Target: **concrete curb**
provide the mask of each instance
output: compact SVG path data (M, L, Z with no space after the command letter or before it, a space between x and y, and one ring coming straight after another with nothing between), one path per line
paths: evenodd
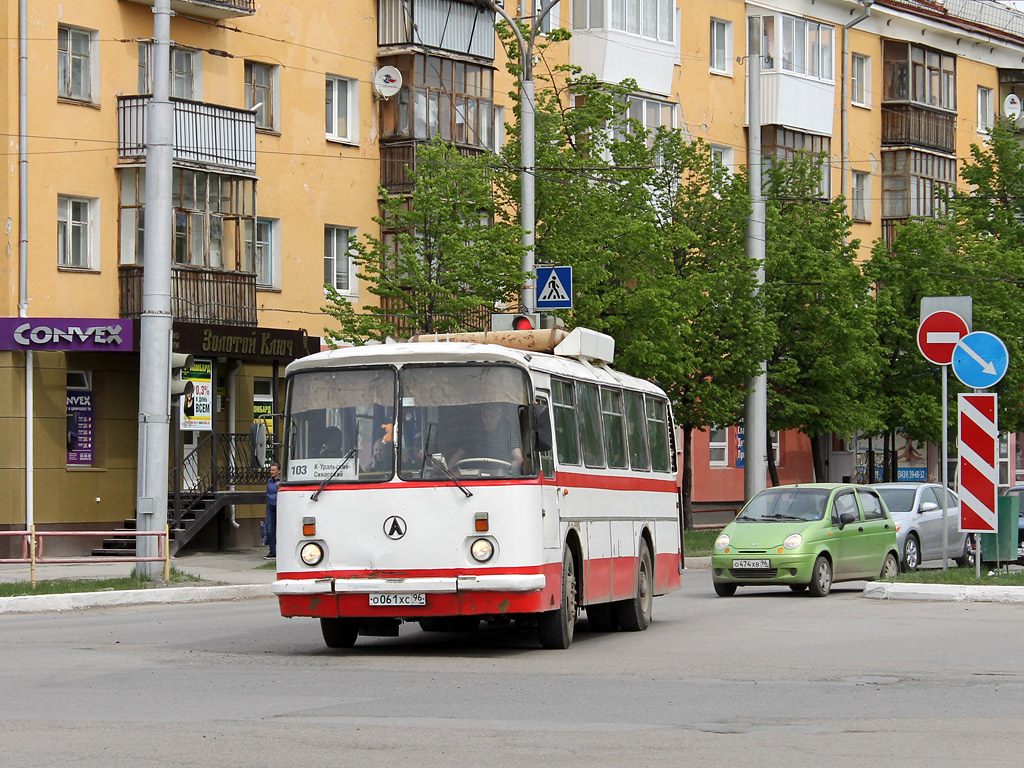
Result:
M977 602L1019 604L1024 604L1024 587L963 585L915 584L885 583L874 582L866 584L862 596L869 599L880 599L914 601L962 602Z
M208 602L267 597L272 595L270 584L254 585L194 586L112 591L42 595L30 595L0 598L0 614L17 614L66 611L90 608L145 604L164 604Z

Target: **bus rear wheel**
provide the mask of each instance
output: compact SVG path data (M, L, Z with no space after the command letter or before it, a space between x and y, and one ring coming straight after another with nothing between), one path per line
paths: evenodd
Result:
M578 607L577 598L577 587L575 575L575 565L572 553L567 546L563 559L561 601L559 609L542 613L539 618L539 634L542 647L549 649L566 649L572 644Z
M620 627L626 631L643 631L650 625L653 603L653 573L651 553L648 545L645 539L641 539L640 544L635 589L635 594L633 598L616 603L616 611Z
M354 619L340 618L320 618L321 630L326 645L330 648L350 648L355 644L359 631L359 621Z

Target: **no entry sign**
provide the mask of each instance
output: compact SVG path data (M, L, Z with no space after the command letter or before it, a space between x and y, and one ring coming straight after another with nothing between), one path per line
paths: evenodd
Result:
M955 349L960 339L968 334L969 330L965 321L961 316L945 310L935 312L927 316L921 323L918 330L917 340L920 351L927 360L937 365L949 365L952 361Z
M990 393L977 393L958 395L959 453L960 483L959 489L960 513L959 530L965 532L996 532L998 525L997 510L997 395Z

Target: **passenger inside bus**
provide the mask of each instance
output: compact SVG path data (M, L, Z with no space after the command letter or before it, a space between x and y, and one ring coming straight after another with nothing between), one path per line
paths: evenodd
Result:
M341 457L343 454L343 436L341 430L335 426L330 426L325 429L323 445L320 452L320 457L324 458L329 457Z
M485 403L478 408L462 438L460 446L451 457L449 464L464 474L503 468L507 474L520 475L523 459L519 427L503 411L500 403Z

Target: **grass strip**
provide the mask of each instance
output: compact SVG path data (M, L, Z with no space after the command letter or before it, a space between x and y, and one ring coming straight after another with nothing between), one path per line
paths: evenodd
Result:
M684 532L684 552L686 557L710 557L712 553L713 544L721 532L722 528L711 528L707 529L697 529Z
M1024 586L1024 571L1015 570L1007 572L1005 568L997 572L993 563L983 565L981 578L977 579L975 568L951 568L946 571L939 569L924 569L913 572L901 573L894 579L896 583L997 586Z
M27 581L0 583L0 597L11 597L16 596L128 590L156 588L164 586L162 579L153 579L133 574L129 576L100 579L67 579L37 580L35 588ZM170 571L170 583L181 583L198 582L202 580L199 576L181 571L172 567Z

